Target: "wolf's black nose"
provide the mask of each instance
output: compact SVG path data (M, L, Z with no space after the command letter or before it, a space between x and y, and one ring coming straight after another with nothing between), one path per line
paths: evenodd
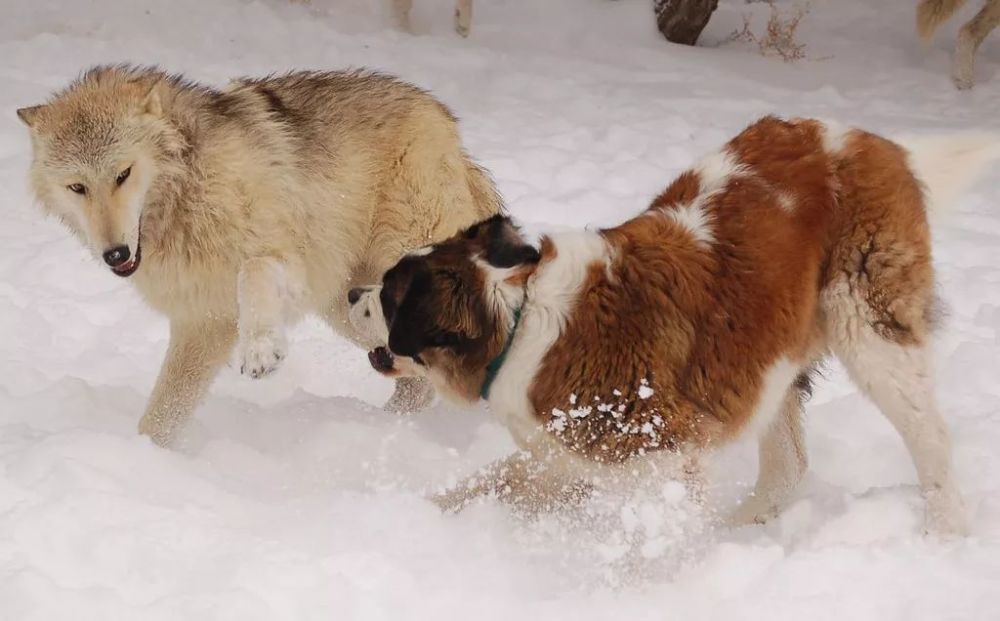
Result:
M360 288L352 288L348 293L348 300L349 304L353 305L358 302L365 290L366 289Z
M118 267L130 259L130 251L128 245L120 245L105 251L102 256L105 262L112 267Z

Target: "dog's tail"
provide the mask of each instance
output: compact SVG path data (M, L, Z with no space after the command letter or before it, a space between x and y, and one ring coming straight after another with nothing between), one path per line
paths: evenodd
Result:
M919 35L925 42L930 40L938 27L955 13L964 4L966 0L921 0L917 10L917 31Z
M969 133L949 136L915 137L895 141L908 152L908 163L911 170L924 187L925 201L930 213L943 212L996 161L1000 159L1000 134Z

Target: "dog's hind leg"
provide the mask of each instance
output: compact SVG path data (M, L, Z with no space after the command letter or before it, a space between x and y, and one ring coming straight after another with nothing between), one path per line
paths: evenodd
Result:
M286 326L288 322L300 308L304 290L302 276L289 263L270 257L256 257L243 262L238 277L238 300L241 373L256 378L265 376L277 368L287 352Z
M178 430L188 419L196 406L200 402L219 369L226 362L236 340L237 330L235 321L216 320L212 321L185 323L175 322L171 325L169 347L144 415L139 424L139 432L150 437L153 441L162 446L168 445Z
M967 23L961 28L953 59L952 78L956 86L960 89L970 89L974 83L974 70L975 54L987 35L1000 24L1000 0L988 0L983 8Z
M935 306L928 253L919 251L929 242L899 236L887 230L873 236L853 252L834 260L840 276L822 291L821 300L830 347L845 366L853 382L875 403L901 436L911 456L926 503L926 522L929 531L944 534L964 534L967 529L964 505L954 478L948 428L936 405L931 372L929 341Z
M784 506L806 470L808 464L801 421L803 403L809 391L809 376L803 373L789 389L784 398L778 415L759 440L759 473L752 495L745 498L729 517L729 523L735 525L763 523L777 515Z
M928 531L944 534L964 534L967 530L964 505L953 474L950 437L946 423L937 408L933 391L928 347L920 345L912 346L895 343L883 338L870 329L864 329L857 339L834 347L838 356L845 365L853 381L870 397L901 435L914 463L925 500Z

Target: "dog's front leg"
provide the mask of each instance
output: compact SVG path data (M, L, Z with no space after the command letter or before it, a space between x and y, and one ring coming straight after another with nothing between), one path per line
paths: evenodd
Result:
M167 353L145 413L139 424L139 432L150 437L153 441L162 446L168 445L199 403L221 366L226 362L236 340L237 330L235 321L216 320L203 322L181 323L172 323Z
M444 511L459 511L480 496L493 495L521 510L532 512L552 509L584 498L589 492L589 485L557 476L541 461L536 458L529 452L521 451L491 464L461 482L453 488L430 498Z
M287 352L286 326L293 311L300 306L298 299L302 294L301 279L289 263L272 257L259 257L246 260L241 267L238 277L238 298L240 354L240 372L254 378L260 378L274 371L280 364Z

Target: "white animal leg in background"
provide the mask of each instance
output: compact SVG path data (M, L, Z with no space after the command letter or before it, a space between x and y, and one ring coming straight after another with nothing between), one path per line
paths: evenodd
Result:
M171 323L169 347L144 415L139 424L139 432L149 436L153 441L162 446L168 445L178 430L190 417L194 409L200 402L218 371L227 360L236 341L237 331L235 322L219 320L184 324Z
M763 523L777 515L784 506L807 468L807 458L801 422L802 396L800 387L792 386L788 391L781 406L781 410L759 440L759 470L756 484L752 494L742 501L729 518L730 523L736 525Z
M960 89L970 89L974 83L974 62L976 52L987 35L1000 24L1000 0L988 0L983 8L967 23L961 28L953 59L952 78L956 86Z
M391 0L392 17L396 27L406 32L411 32L410 13L412 6L412 0Z
M265 376L277 368L287 352L286 326L294 311L299 307L303 289L301 277L285 262L269 257L248 259L241 267L238 278L238 300L241 373L256 378Z
M902 437L914 463L926 502L926 518L928 531L944 534L966 534L967 526L964 504L953 475L950 437L946 424L936 406L927 347L901 345L883 339L868 326L859 328L852 343L834 343L834 351L845 365L852 379L876 404Z
M456 0L455 17L455 28L458 34L464 37L468 36L471 30L472 10L472 0Z

